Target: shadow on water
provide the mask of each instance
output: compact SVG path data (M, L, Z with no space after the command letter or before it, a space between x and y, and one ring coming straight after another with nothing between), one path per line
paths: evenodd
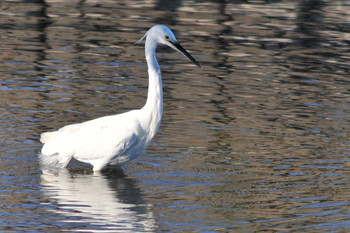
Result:
M48 202L41 205L52 206L49 210L54 213L65 217L60 223L60 227L66 230L77 231L92 230L96 232L103 231L144 232L154 231L156 229L155 220L150 206L142 198L142 191L138 188L135 180L125 176L122 171L115 170L111 170L100 173L91 173L91 170L76 168L70 170L50 171L43 171L41 177L41 181L43 200ZM75 228L69 229L69 223L75 222Z
M319 32L323 28L325 27L324 17L324 13L323 9L326 4L323 0L304 0L300 2L297 10L298 12L296 20L296 31L302 35L302 38L295 38L298 44L306 48L319 47L322 40L327 39L322 37Z

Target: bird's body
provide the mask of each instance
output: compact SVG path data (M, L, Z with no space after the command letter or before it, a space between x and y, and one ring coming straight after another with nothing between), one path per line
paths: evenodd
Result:
M57 131L43 133L40 140L44 145L41 151L40 158L42 166L66 167L70 160L74 158L80 161L93 164L93 170L97 171L101 170L108 165L119 165L133 159L143 153L158 130L161 121L163 106L163 98L161 72L156 57L155 51L158 43L166 44L185 55L198 66L200 65L179 45L170 29L164 26L158 25L151 28L139 42L146 37L145 53L148 66L149 83L147 99L146 103L143 108L116 115L107 116L88 121L81 123L69 125L62 128Z
M130 111L122 114L102 117L82 123L65 126L58 131L43 133L40 140L45 144L41 151L42 155L41 158L43 163L47 165L59 167L65 167L72 157L80 161L92 164L95 170L101 170L107 165L117 165L122 164L130 160L143 153L152 138L155 134L161 119L146 119L147 115L142 116L142 109ZM115 122L125 122L125 124L118 124Z

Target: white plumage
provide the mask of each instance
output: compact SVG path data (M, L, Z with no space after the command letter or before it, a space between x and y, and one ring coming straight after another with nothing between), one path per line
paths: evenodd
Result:
M57 131L42 133L40 141L44 144L40 156L41 164L45 167L54 167L65 168L72 158L91 164L94 171L99 171L108 165L120 165L142 154L154 136L160 124L163 106L163 99L161 73L156 57L156 48L159 43L167 45L178 51L187 57L195 64L200 67L199 63L184 49L180 46L171 30L165 26L159 25L155 25L136 43L140 43L146 37L145 52L148 67L149 83L147 100L145 106L138 110L134 110L117 115L107 116L81 123L69 125L62 128Z

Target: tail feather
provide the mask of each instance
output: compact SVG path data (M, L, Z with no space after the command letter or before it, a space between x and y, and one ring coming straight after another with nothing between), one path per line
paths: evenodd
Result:
M57 136L59 132L57 131L53 131L55 132L46 132L41 134L41 136L40 141L43 143L49 142L48 141L53 139Z
M62 136L59 131L56 131L52 132L46 132L41 134L40 142L44 143L44 144L42 148L41 153L39 153L39 157L40 163L43 167L53 167L62 168L66 167L72 158L69 154L64 151L62 151L62 141Z
M66 167L72 158L73 157L65 157L61 156L57 153L51 155L47 155L40 153L39 152L39 156L40 164L44 167L53 167L62 168Z

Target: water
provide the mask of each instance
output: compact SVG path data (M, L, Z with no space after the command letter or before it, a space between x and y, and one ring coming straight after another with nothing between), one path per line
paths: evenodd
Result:
M50 232L59 231L82 232L348 232L350 228L350 169L350 133L349 62L350 4L345 1L315 0L293 1L111 1L1 1L0 6L1 31L0 80L0 161L0 230L4 232ZM68 170L42 174L37 161L37 155L41 145L38 139L41 132L57 129L65 125L142 107L145 102L147 83L143 46L132 46L153 24L169 24L183 44L203 65L202 69L196 68L180 55L160 48L159 56L164 78L164 115L160 130L145 154L121 168L107 170L100 176L94 176L89 165L73 161Z

